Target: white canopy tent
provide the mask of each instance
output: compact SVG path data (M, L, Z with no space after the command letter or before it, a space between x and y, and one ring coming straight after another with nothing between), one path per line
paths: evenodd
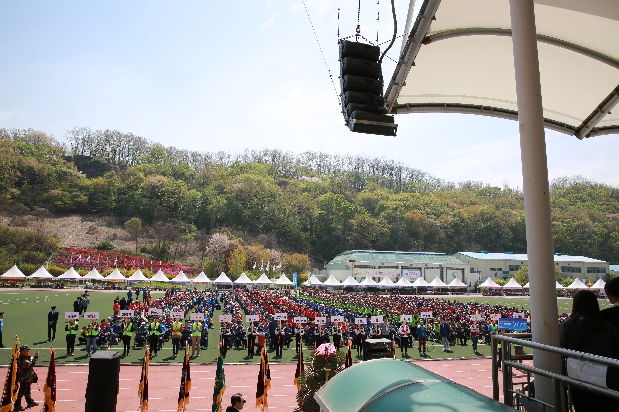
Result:
M574 290L587 289L589 288L578 278L576 278L566 289Z
M154 276L149 279L151 281L155 281L168 283L170 281L166 275L164 274L162 270L159 270Z
M521 285L516 282L514 278L512 278L501 288L505 289L518 290L523 288Z
M412 286L416 288L423 287L428 287L429 285L427 281L421 277L419 277L413 282Z
M353 275L349 275L341 284L342 286L351 287L358 287L359 285L359 283L351 276Z
M335 287L341 286L341 283L331 274L323 284L324 286L328 286Z
M590 289L600 290L604 290L606 282L604 280L600 279L598 279L595 284L590 287Z
M556 281L556 288L557 290L561 290L565 288L561 285L561 283L560 285L558 281ZM527 288L528 286L529 282L528 284L527 282Z
M38 270L33 273L29 278L32 279L51 279L55 278L43 267L45 266L41 266Z
M234 285L251 285L254 283L244 272L234 281Z
M275 281L275 284L281 286L290 286L294 285L292 281L284 274L282 273L280 277L280 278Z
M316 276L312 274L309 279L308 278L307 284L313 286L322 286L323 284Z
M169 281L172 283L190 283L190 281L187 277L182 270L174 277L174 278Z
M449 287L447 286L449 285L445 284L438 276L428 284L428 287L441 288Z
M385 276L378 284L379 286L384 287L394 287L396 286L394 282L387 276Z
M208 278L204 272L200 272L200 273L197 277L192 280L193 283L199 284L203 283L207 284L208 283L212 283L212 281Z
M22 273L16 265L15 265L3 274L0 278L4 280L26 280L27 277Z
M487 278L483 283L478 286L481 288L501 288L501 286L500 286L494 282L491 278Z
M105 281L112 282L126 281L127 279L119 270L117 267L113 272L104 278Z
M270 285L274 283L263 273L255 282L255 284L264 285Z
M137 269L128 279L127 277L127 281L134 282L144 282L148 281L148 279L143 273L140 269Z
M360 286L365 287L374 287L378 286L378 283L373 280L370 276L366 276L364 280L360 282Z
M213 282L213 284L222 285L232 285L233 283L229 278L224 272L221 272L217 279L216 278Z
M413 286L408 279L404 277L400 277L400 279L394 284L398 287L411 287Z
M448 284L449 288L465 288L467 287L460 279L456 277Z
M83 277L83 279L88 280L101 280L106 279L96 270L98 269L93 268L90 272ZM79 280L79 274L76 273L73 268L71 268L66 272L58 278L60 278L64 276L69 274L69 272L74 272L70 275L76 274L74 275L77 275Z

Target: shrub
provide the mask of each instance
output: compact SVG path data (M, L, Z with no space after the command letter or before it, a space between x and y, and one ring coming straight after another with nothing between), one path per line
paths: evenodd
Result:
M96 246L96 250L112 251L115 249L115 245L108 239L105 239Z

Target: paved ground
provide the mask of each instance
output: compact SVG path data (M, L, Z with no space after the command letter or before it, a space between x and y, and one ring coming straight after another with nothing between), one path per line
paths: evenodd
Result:
M492 393L491 360L483 358L474 360L452 360L418 361L414 363L491 398ZM177 364L168 365L152 365L150 369L149 386L150 399L149 404L149 411L176 411L181 365ZM88 374L88 366L62 366L57 368L58 401L56 409L60 412L83 411ZM268 393L270 410L293 410L296 405L296 388L293 383L296 364L271 364L272 388ZM240 391L246 398L248 402L245 410L254 410L256 384L259 365L225 365L226 381L226 388L224 396L224 407L228 405L230 395ZM192 365L191 372L192 381L191 400L186 411L211 411L215 371L215 365ZM138 407L137 391L141 370L141 366L121 365L120 386L117 411L135 412ZM33 385L33 396L35 400L43 402L42 386L47 372L47 367L38 367L37 372L40 378L40 389ZM0 373L3 380L6 375L6 368L1 368Z

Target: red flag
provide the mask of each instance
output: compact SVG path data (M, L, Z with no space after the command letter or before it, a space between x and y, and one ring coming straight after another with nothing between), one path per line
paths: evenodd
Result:
M301 339L300 343L298 359L296 370L295 372L294 383L298 390L300 389L299 382L299 377L304 371L305 367L303 359L303 346L302 341Z
M185 355L182 370L181 379L181 383L179 389L178 401L177 412L184 411L187 405L190 401L190 395L189 395L191 387L190 367L189 360L189 347L187 344L185 350Z
M256 397L256 407L260 409L263 412L268 411L268 404L267 393L271 386L270 381L271 379L270 374L270 370L268 360L268 354L266 348L262 348L261 353L261 364L258 379Z
M0 401L0 412L10 412L13 408L14 401L16 400L18 392L17 371L17 360L19 357L19 346L20 342L18 338L16 337L12 351L12 359L8 369L1 400Z
M44 394L44 412L55 412L56 400L56 370L55 359L56 351L52 347L51 352L46 381L43 388Z

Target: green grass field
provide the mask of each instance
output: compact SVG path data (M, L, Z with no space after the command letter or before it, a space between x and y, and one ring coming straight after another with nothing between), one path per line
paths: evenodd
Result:
M66 348L64 326L64 311L72 311L72 303L81 292L60 290L44 291L26 289L0 290L0 311L4 311L4 323L3 342L6 348L0 350L0 365L9 364L11 349L15 335L19 336L21 344L27 344L32 348L41 352L40 362L46 363L49 358L49 349L51 344L47 341L47 315L52 305L56 305L60 315L55 346L57 350L57 361L61 364L87 363L88 359L84 345L76 345L75 356L65 357ZM115 296L124 294L123 290L115 293L91 291L89 311L100 312L100 316L112 316L112 306ZM449 296L450 300L487 302L491 304L499 304L529 308L529 298L515 298L472 296ZM442 353L440 344L433 344L429 358L473 357L473 352L470 346L455 346L452 353ZM195 359L201 363L215 362L219 329L213 329L210 333L209 349L202 352L200 357ZM259 362L259 357L247 358L245 350L229 350L225 362L230 363ZM182 362L181 356L175 360L172 356L171 342L167 342L162 351L152 362ZM288 351L285 347L282 358L274 357L274 352L270 354L270 361L275 362L297 362L293 344ZM122 363L134 363L142 361L143 349L135 349L129 356L122 358ZM571 299L558 299L559 313L571 312ZM490 346L480 345L479 350L483 356L490 356ZM409 350L410 359L420 359L416 350ZM122 344L111 348L122 353ZM600 301L601 309L610 305L605 301ZM155 292L152 297L156 298L161 295ZM80 324L86 324L82 317ZM216 320L219 313L215 313ZM398 348L398 358L400 353Z

